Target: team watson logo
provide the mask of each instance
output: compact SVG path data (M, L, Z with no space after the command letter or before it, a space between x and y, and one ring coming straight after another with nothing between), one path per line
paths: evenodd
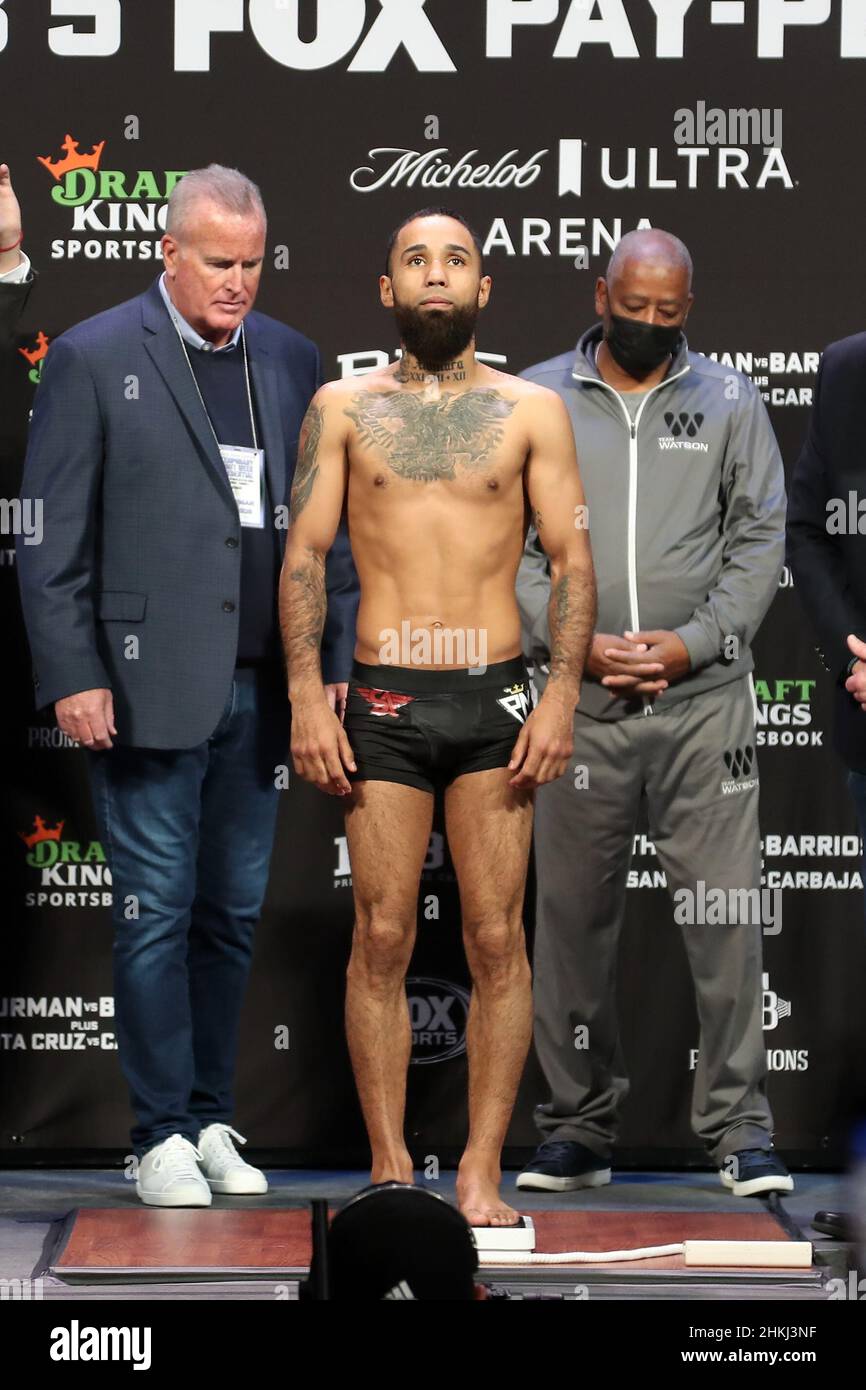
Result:
M29 380L35 385L39 384L45 359L48 352L49 340L41 329L37 335L35 346L30 349L19 347L19 352L29 364L30 369L28 373Z
M39 156L38 161L55 181L51 191L52 200L62 207L72 209L72 237L52 239L51 259L120 260L161 260L160 240L165 227L168 196L186 170L139 170L132 174L123 170L101 168L106 140L93 144L89 152L82 151L78 140L67 132L62 145L63 157Z
M731 777L722 780L721 789L724 795L737 794L759 786L759 778L749 776L755 763L755 750L750 744L740 748L738 747L723 753L723 761Z
M101 843L97 841L83 842L64 838L63 833L67 821L59 821L50 827L40 815L36 815L31 832L18 832L27 849L26 863L38 876L39 889L25 893L25 907L110 907L112 902L111 875Z
M684 433L690 438L694 438L700 430L704 420L704 414L697 412L693 415L683 412L676 414L666 412L664 418L673 438L678 438Z
M658 442L660 450L688 450L709 453L708 443L696 439L704 422L704 416L701 412L690 413L682 411L676 413L667 411L664 415L664 420L670 432L668 436L659 436Z

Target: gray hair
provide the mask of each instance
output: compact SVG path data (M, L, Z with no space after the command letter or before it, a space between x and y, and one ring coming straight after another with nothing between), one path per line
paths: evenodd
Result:
M632 230L621 238L610 257L605 277L609 285L628 261L635 260L658 260L672 267L685 271L690 289L693 276L693 265L691 255L683 242L673 234L658 228Z
M212 163L205 168L192 170L185 174L173 188L168 200L166 233L178 238L182 235L194 206L198 201L211 200L225 211L242 216L258 215L265 224L267 220L263 200L258 186L237 169Z

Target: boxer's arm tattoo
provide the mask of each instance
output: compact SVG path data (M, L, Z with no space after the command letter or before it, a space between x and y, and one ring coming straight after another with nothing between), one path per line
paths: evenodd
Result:
M295 521L309 501L318 472L317 454L322 431L324 408L311 404L306 413L302 425L298 456L293 481L290 506L291 519Z
M284 569L280 585L280 624L290 686L297 687L309 679L321 683L320 649L327 609L325 577L325 556L307 547L301 560L292 568Z
M595 582L585 584L583 574L566 572L552 582L549 611L549 623L551 638L548 685L564 680L575 682L579 685L595 622Z
M457 464L471 468L484 462L502 441L504 422L518 404L492 388L460 393L445 393L435 402L425 401L415 392L358 392L344 411L356 426L360 444L381 450L390 469L403 478L423 482L455 478Z

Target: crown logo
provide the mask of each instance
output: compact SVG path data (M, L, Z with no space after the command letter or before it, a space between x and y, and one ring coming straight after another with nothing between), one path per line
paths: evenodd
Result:
M86 155L79 152L79 144L68 132L61 148L65 151L65 159L54 161L49 157L37 157L39 162L49 171L56 180L61 180L67 172L80 168L86 168L98 170L102 152L105 144L104 140L92 146L90 154Z
M48 350L49 340L44 333L40 330L37 336L35 349L27 349L22 347L18 349L21 355L34 367L46 357Z
M26 836L23 832L18 832L20 837L29 848L42 841L47 840L59 841L66 821L59 822L52 828L48 828L42 817L37 815L34 819L34 832Z

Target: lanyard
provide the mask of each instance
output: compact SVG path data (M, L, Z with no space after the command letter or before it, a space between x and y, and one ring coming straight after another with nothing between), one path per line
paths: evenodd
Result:
M208 421L218 452L222 447L217 436L198 383L189 355L186 344L174 313L172 311L171 318L186 359L189 370L204 413ZM245 330L242 322L241 327L241 340L243 353L245 380L250 422L254 448L258 450L257 434L251 397L250 378L245 337Z

